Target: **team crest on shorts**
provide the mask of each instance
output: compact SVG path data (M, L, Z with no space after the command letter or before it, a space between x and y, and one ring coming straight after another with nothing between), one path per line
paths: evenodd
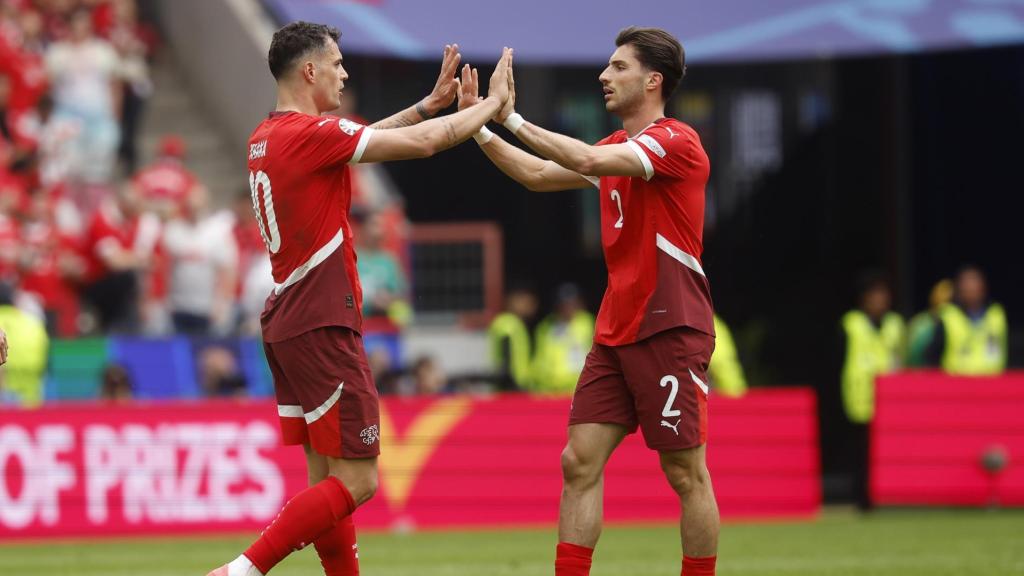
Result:
M378 425L375 424L363 429L360 433L361 440L367 445L371 445L379 440L379 430Z

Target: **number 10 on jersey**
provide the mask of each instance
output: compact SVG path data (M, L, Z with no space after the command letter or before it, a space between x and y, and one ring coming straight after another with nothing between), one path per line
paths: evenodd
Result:
M262 171L249 173L249 184L253 207L258 223L261 235L270 253L276 253L280 250L281 236L277 224L272 195L272 187L268 175ZM261 189L263 201L261 206L265 208L265 215L261 209L260 196Z

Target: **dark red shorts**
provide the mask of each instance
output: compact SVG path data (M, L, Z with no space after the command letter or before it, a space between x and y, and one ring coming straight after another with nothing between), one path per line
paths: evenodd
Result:
M685 327L679 327L661 332L636 343L620 346L607 346L595 343L587 358L574 395L569 424L594 423L610 423L625 426L632 433L641 428L648 448L660 451L672 451L693 448L706 443L707 425L707 369L714 346L714 336Z
M310 444L316 453L337 458L370 458L380 454L378 396L368 364L360 335L350 329L338 326L329 326L315 329L283 341L263 344L273 377L284 444Z

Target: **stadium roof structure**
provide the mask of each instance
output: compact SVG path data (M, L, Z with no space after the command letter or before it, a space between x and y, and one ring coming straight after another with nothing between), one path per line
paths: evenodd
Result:
M514 46L518 62L565 64L589 64L605 62L612 51L615 34L626 25L661 26L682 39L690 62L737 62L915 52L1024 43L1024 0L524 0L502 3L485 0L263 0L280 22L307 20L337 25L343 32L342 48L345 52L409 59L437 59L444 44L458 42L466 59L482 62L495 58L502 46Z

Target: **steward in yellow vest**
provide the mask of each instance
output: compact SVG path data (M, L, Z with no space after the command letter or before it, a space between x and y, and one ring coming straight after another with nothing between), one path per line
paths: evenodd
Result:
M535 354L531 382L531 389L538 392L559 393L571 394L574 390L585 363L586 357L593 344L595 325L595 317L585 310L577 288L573 285L567 284L559 287L555 313L548 316L537 328L535 334Z
M744 395L747 389L747 384L731 332L726 324L718 315L714 313L715 347L708 369L708 374L713 388L724 396L737 397Z
M841 320L846 342L846 351L842 374L842 395L845 412L851 422L862 424L870 422L874 414L875 378L879 375L894 371L902 366L904 343L904 323L898 314L891 312L884 313L879 321L875 321L860 309L847 312Z
M0 327L15 345L15 353L7 359L6 365L2 368L2 381L0 381L0 397L6 398L23 407L36 407L43 403L43 376L47 367L49 341L42 321L9 304L1 304L0 309Z
M929 356L948 373L960 375L988 375L1001 373L1006 369L1008 344L1006 315L1001 305L989 302L985 278L979 268L967 267L958 272L954 292L954 302L940 308L938 316L940 320Z
M531 347L529 331L526 322L536 313L537 299L532 292L524 288L518 288L510 291L506 297L506 311L495 317L488 329L488 342L492 367L498 380L499 387L506 390L525 389L529 386L531 367Z

